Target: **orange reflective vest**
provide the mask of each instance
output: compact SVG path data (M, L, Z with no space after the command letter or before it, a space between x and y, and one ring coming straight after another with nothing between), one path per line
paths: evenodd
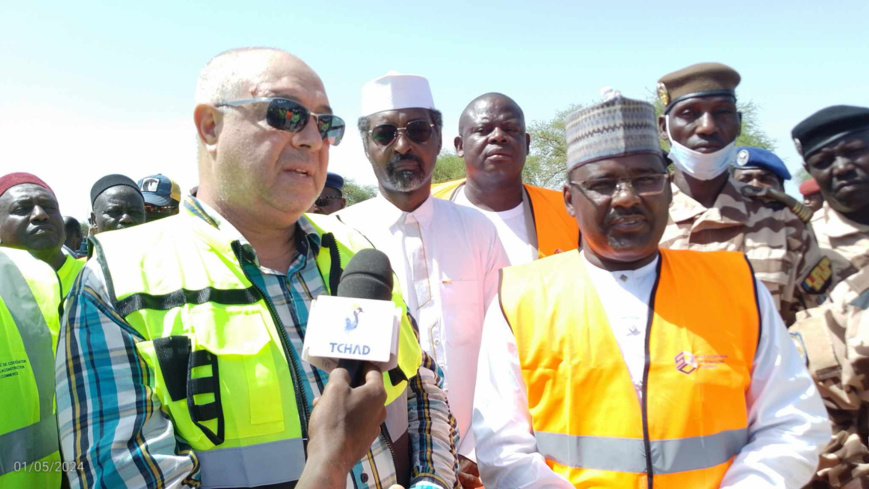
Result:
M541 258L562 252L577 249L579 245L579 230L575 218L567 213L562 193L557 191L525 184L524 187L529 197L537 236L538 252L538 257ZM459 189L464 185L466 179L461 179L432 186L431 194L435 197L454 201Z
M500 296L501 306L515 336L537 444L548 465L577 487L654 488L718 488L729 465L748 440L745 394L749 387L752 364L759 339L760 318L751 268L742 253L662 250L645 341L646 355L642 399L638 396L605 313L578 252L566 253L525 265L503 269Z

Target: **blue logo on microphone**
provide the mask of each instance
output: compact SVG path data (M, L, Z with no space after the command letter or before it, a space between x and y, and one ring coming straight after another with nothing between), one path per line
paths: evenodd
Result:
M358 325L359 319L359 315L364 312L361 306L357 306L353 312L353 317L345 317L345 332L353 331Z

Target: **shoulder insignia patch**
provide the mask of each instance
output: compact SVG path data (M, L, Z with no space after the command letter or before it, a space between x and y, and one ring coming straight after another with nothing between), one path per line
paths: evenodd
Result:
M795 332L789 332L790 337L792 340L796 349L804 363L808 368L808 358L804 341L801 333Z
M801 284L802 288L807 292L811 294L820 294L825 292L829 287L832 281L833 270L831 260L827 257L823 257L811 270Z

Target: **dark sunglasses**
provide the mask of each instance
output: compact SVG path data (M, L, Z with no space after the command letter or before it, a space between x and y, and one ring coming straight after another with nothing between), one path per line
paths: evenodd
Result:
M368 132L372 140L381 146L385 147L390 145L397 139L399 132L404 132L407 138L416 143L422 144L428 141L431 137L433 132L434 124L422 120L409 121L404 127L400 128L393 124L384 124L377 126Z
M339 196L320 196L315 202L316 207L324 207L329 205L331 201L336 200L343 198L340 194Z
M343 119L331 114L318 114L312 112L302 105L290 99L270 97L257 98L233 101L217 104L216 107L231 106L241 106L250 104L268 102L268 106L266 114L266 122L273 128L295 133L304 130L311 116L316 118L319 133L323 140L334 147L341 143L345 129L345 123Z
M145 208L146 212L156 214L161 214L174 212L178 207L178 205L171 204L163 206L159 206L152 204L146 203Z

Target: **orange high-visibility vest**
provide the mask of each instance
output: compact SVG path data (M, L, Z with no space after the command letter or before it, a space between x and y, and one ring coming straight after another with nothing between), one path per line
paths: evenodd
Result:
M578 248L580 236L577 221L567 213L562 193L555 190L524 184L524 188L528 194L537 235L538 259L544 257ZM464 185L466 178L434 185L431 192L434 197L454 201L458 191Z
M750 383L752 365L759 338L760 318L752 270L742 253L661 250L657 279L649 306L653 311L646 334L646 362L642 395L639 399L605 313L578 252L565 253L525 265L503 269L500 296L501 306L515 336L537 444L548 465L577 487L652 488L718 488L729 465L748 440L745 395Z

